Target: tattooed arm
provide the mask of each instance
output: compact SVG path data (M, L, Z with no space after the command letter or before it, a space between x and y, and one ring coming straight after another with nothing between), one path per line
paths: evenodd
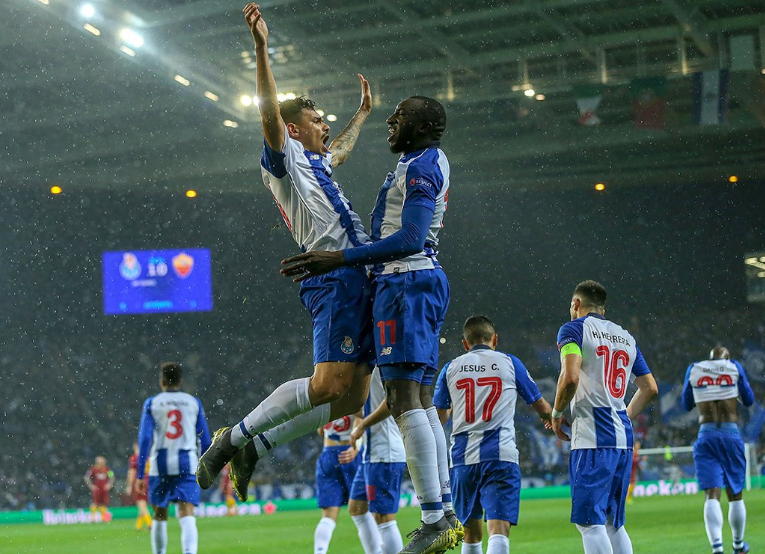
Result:
M333 167L337 167L347 160L359 136L361 128L369 114L371 112L372 102L371 90L368 81L360 74L358 74L362 88L361 104L356 113L342 132L330 144L329 149L332 153L332 163Z

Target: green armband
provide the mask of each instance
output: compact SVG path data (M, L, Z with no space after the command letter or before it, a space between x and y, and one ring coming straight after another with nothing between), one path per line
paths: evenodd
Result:
M569 354L576 354L580 356L582 355L580 346L575 343L568 343L561 348L560 353L562 359Z

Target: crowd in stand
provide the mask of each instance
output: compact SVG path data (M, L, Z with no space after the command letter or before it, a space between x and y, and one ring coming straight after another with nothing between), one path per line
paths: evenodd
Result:
M184 389L202 398L211 429L244 415L288 375L304 375L312 368L310 338L300 322L283 330L278 340L252 332L225 334L205 328L156 340L148 333L126 333L116 338L109 332L75 335L66 332L5 344L0 355L0 373L5 377L2 398L3 420L0 455L0 510L86 507L90 498L82 477L97 455L104 455L117 476L112 505L130 501L124 493L127 462L137 433L142 401L158 391L157 363L169 358L180 359L186 369ZM711 347L722 343L739 359L746 341L765 347L765 320L763 308L753 308L722 313L663 314L620 322L632 332L658 381L681 387L687 364L705 358ZM519 408L517 427L522 473L530 486L567 482L565 445L543 430L530 411ZM277 495L282 483L313 483L315 460L322 442L313 435L275 450L273 458L260 464L255 481ZM555 358L543 355L554 343L556 327L514 331L509 321L499 326L512 336L513 352L523 360L551 402L558 370ZM643 440L643 447L691 445L697 428L662 425L658 400L635 428ZM758 401L764 400L763 375L749 375ZM445 349L441 360L459 354Z

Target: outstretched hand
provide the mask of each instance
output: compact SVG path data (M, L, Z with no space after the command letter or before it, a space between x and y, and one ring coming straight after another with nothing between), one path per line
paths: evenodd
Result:
M332 252L324 251L311 251L282 260L281 263L284 267L279 272L286 277L295 277L292 282L300 282L310 277L327 273L343 266L344 258L342 251L336 251Z
M243 10L243 12L247 23L255 42L256 46L265 46L267 42L267 38L269 33L268 28L259 9L259 5L252 3L248 3Z
M361 102L359 110L369 112L371 112L372 108L372 99L371 88L368 81L364 77L361 73L358 74L361 84Z

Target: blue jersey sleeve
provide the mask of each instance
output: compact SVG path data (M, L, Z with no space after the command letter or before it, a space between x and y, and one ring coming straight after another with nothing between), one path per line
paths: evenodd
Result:
M578 319L568 322L561 326L558 333L557 340L558 350L562 349L565 345L573 343L577 345L581 350L583 337L583 323L581 319Z
M431 222L433 217L434 209L416 204L409 205L406 201L402 210L402 228L384 239L361 246L345 249L343 253L346 264L351 265L368 265L382 263L404 258L423 250Z
M639 348L636 345L636 358L632 370L632 374L638 377L651 373L649 368Z
M448 362L443 368L440 373L437 380L433 397L433 403L436 408L441 409L450 409L452 404L446 377L449 364Z
M286 154L272 149L264 137L264 148L261 160L261 165L271 174L278 178L284 177L287 173L285 164ZM289 140L287 137L285 140Z
M691 364L687 369L684 381L682 395L682 399L683 405L686 411L691 411L695 406L695 401L693 395L693 388L690 382L690 378L692 367L693 369L694 364Z
M531 377L527 369L520 359L512 355L508 355L512 361L515 371L515 379L516 389L519 394L527 404L531 404L540 399L542 395L533 379Z
M209 447L211 443L211 439L208 425L206 419L205 413L201 402L197 397L197 401L199 408L196 425L196 433L200 441L201 453L204 453Z
M752 405L754 401L754 393L748 381L745 370L738 361L733 360L733 362L737 368L739 375L738 388L740 397L744 406L748 407Z
M435 212L436 199L443 186L444 178L437 162L438 156L437 150L430 150L418 158L412 161L407 168L405 179L406 193L404 207L417 205L428 208Z
M138 440L139 449L137 465L137 471L136 476L139 480L144 478L146 465L150 452L152 444L155 422L151 413L151 404L153 397L151 397L145 401L142 410L142 415L139 429Z

